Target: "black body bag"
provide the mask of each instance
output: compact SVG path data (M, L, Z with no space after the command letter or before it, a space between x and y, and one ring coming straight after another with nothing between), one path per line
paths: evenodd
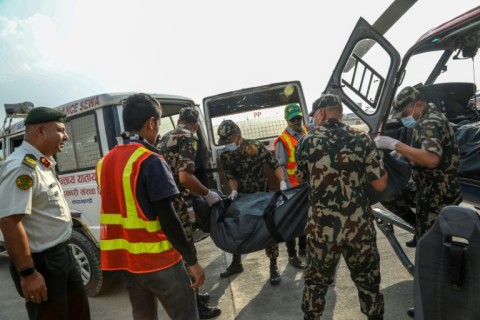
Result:
M308 208L308 187L306 183L280 192L260 192L241 196L234 201L224 200L210 208L204 199L199 197L193 200L193 205L197 220L197 226L205 232L209 232L212 239L216 246L227 252L238 254L244 254L257 251L271 246L276 243L291 240L304 234Z
M388 180L387 187L384 191L380 192L375 190L369 185L367 185L366 194L370 200L370 204L372 205L377 203L391 198L395 196L400 194L409 181L410 179L412 170L410 165L407 161L399 159L394 158L390 153L385 152L383 159L384 167L388 174Z

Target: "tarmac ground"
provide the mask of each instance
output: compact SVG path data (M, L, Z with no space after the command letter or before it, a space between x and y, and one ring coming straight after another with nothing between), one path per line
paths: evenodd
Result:
M218 305L222 310L222 314L216 319L239 319L280 320L303 319L303 313L301 309L301 302L304 283L302 271L289 265L285 244L281 242L278 264L283 281L277 286L271 286L269 282L269 261L265 254L264 250L242 256L244 271L229 278L220 278L219 274L224 271L231 261L231 255L216 247L210 237L196 243L199 260L206 273L206 280L200 292L209 292L211 297L210 305ZM382 290L385 300L385 320L411 319L405 314L408 307L413 306L413 279L400 262L383 234L378 230L377 241L381 257ZM363 320L367 318L361 313L356 289L350 277L345 263L341 260L338 269L335 284L328 290L326 309L322 319L331 320ZM120 320L132 318L130 303L121 278L116 275L110 275L109 285L100 296L89 298L92 320ZM9 257L5 254L0 254L0 320L27 319L23 300L18 295L9 274ZM412 236L407 232L396 228L396 237L403 244ZM169 319L160 304L159 319ZM413 258L414 250L406 248L408 255Z

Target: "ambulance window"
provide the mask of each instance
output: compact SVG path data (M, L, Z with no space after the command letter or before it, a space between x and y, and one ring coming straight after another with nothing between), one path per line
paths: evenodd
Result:
M175 128L178 121L178 119L179 115L177 114L173 115L164 117L161 118L161 122L160 126L159 133L161 137Z
M23 134L22 136L12 137L10 140L10 154L14 152L16 148L17 148L22 144L23 140Z
M58 166L60 172L82 169L93 168L100 158L100 147L98 141L98 134L95 123L96 123L94 114L87 114L87 115L70 120L66 124L67 133L70 139L65 143L64 151L57 154Z

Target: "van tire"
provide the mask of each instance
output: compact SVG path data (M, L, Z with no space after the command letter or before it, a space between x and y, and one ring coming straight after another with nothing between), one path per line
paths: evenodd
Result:
M101 268L99 249L81 232L74 229L70 241L69 239L69 244L80 268L82 279L84 283L87 295L91 297L96 296L101 292L103 283L103 276Z

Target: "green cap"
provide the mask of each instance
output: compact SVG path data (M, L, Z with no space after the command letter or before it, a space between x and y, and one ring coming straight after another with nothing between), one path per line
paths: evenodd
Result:
M50 122L54 121L57 122L61 122L65 123L67 115L63 112L51 108L45 107L37 107L29 111L26 117L24 124L26 125L42 123Z
M219 144L225 144L229 142L234 134L236 133L240 133L241 131L237 124L231 120L223 120L220 124L217 132L219 136Z
M313 102L311 111L308 116L313 116L316 110L321 109L319 108L324 108L332 106L342 106L342 104L341 100L338 96L331 94L325 94Z
M198 122L199 116L199 111L192 107L184 107L180 109L179 114L179 120L188 123L194 123Z
M400 91L395 98L393 102L393 114L392 118L396 119L401 118L403 113L408 105L412 102L414 102L424 98L420 91L411 86L407 86Z
M297 104L288 104L285 108L284 112L286 121L287 120L290 120L295 117L298 116L303 116L303 114L300 108Z

